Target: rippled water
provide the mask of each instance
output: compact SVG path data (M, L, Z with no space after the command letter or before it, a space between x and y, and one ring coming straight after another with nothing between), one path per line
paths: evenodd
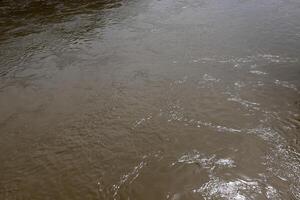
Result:
M0 7L0 199L34 199L77 200L88 199L164 199L168 200L195 199L228 199L232 200L265 199L300 199L300 10L300 2L296 0L166 0L98 1L94 0L74 1L24 1L2 0Z

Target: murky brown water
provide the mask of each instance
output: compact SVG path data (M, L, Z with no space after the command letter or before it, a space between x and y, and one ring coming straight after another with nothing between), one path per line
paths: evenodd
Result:
M117 200L164 199L168 200L195 199L226 199L235 200L258 199L300 199L300 0L163 0L101 1L92 0L76 1L4 1L0 3L0 200L54 200L113 199Z

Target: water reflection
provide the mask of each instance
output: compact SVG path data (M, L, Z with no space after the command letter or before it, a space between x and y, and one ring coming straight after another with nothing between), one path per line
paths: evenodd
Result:
M0 21L1 19L0 28L3 33L0 39L2 40L6 39L11 36L25 36L29 34L43 31L44 26L50 23L60 23L70 21L74 16L82 14L86 15L95 13L97 10L97 14L101 10L105 10L121 6L123 2L119 1L109 1L99 0L101 1L86 0L78 2L79 1L34 1L30 0L22 1L16 1L6 0L0 2L1 13L0 14ZM84 31L92 30L93 28L90 23L95 23L91 20L89 24L83 23L81 27L77 30L84 29Z

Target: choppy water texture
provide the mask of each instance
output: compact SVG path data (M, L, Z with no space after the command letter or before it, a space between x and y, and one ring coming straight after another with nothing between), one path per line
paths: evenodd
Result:
M0 6L0 199L9 200L64 200L103 199L108 200L163 199L167 200L196 199L214 200L219 199L241 200L256 199L300 199L300 0L151 0L97 1L93 0L73 1L15 1L2 0Z

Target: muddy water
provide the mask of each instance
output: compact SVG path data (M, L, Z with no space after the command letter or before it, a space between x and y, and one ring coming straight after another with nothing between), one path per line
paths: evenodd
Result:
M75 1L0 1L0 199L45 200L120 199L164 199L168 200L195 199L273 199L300 199L300 4L299 0L178 0L96 1L87 0L79 2Z

